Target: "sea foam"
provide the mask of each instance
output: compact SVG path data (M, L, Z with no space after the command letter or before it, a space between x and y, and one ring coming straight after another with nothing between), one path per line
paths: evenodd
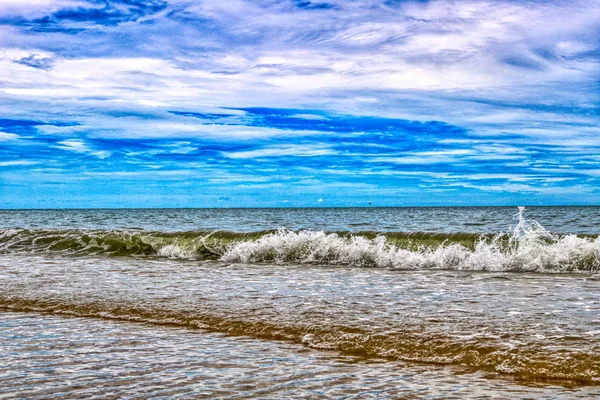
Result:
M435 269L501 271L572 272L582 271L595 272L600 269L600 238L580 237L574 234L558 235L546 230L538 223L524 219L524 208L519 208L518 221L512 234L508 237L502 234L495 235L491 238L483 236L476 240L473 250L461 244L445 241L439 246L416 245L417 249L406 249L389 242L385 235L380 235L372 239L359 236L342 236L336 233L305 231L296 232L284 229L261 237L254 241L235 243L229 246L220 259L231 262L308 263L410 269Z

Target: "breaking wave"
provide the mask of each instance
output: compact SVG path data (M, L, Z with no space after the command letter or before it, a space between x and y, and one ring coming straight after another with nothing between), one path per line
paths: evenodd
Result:
M414 270L420 269L478 270L483 271L600 272L600 238L596 236L571 234L558 234L548 231L536 222L524 218L524 208L520 208L514 231L509 234L436 233L420 232L357 232L294 231L282 228L276 230L247 233L238 233L222 231L156 232L133 230L23 229L0 229L0 253L23 252L29 253L56 252L77 255L147 256L194 260L218 259L229 262L285 264L289 263L391 268Z

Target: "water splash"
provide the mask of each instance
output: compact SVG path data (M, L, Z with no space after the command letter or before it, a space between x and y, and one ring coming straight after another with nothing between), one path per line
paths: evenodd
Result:
M540 224L534 220L526 219L525 216L526 207L522 206L518 206L518 213L513 217L517 222L513 230L513 232L510 238L514 243L518 243L524 239L530 237L540 237L555 240L559 237L548 231Z
M513 231L513 237L517 237L522 236L527 232L527 223L525 219L524 214L526 209L523 205L518 207L518 213L512 218L516 218L518 221Z

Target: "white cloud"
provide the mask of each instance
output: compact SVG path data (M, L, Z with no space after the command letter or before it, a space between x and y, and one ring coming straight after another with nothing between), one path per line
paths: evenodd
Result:
M237 159L271 157L291 156L304 157L310 157L331 155L336 153L332 149L324 146L316 145L318 146L310 145L290 145L288 146L275 146L262 148L257 150L233 152L224 152L223 155L228 158Z
M96 151L91 149L81 140L74 139L72 140L67 140L58 142L58 146L52 146L58 149L80 153L86 153L97 157L101 159L107 158L111 156L111 152L107 151Z
M87 152L90 150L89 148L83 141L79 140L65 140L67 141L62 141L57 143L61 146L56 146L54 147L59 148L65 150L77 152Z
M39 164L41 163L39 161L25 160L13 160L9 161L0 161L0 167L17 166L27 166Z
M90 3L84 1L72 0L2 0L0 3L0 16L20 16L32 19L39 18L65 8L75 8L83 6L90 8Z
M18 139L20 137L16 134L14 134L0 131L0 141L9 141Z
M583 40L597 23L590 15L598 14L598 7L534 5L528 3L452 2L433 1L423 5L408 4L393 11L342 3L339 11L328 13L307 13L272 4L268 7L252 2L235 1L224 6L212 1L198 3L182 2L188 12L203 18L211 18L234 37L230 51L226 46L203 57L174 57L166 50L166 59L145 57L61 58L47 75L24 66L2 63L5 93L21 96L74 99L95 96L151 107L174 107L194 103L196 107L223 104L273 103L280 100L293 103L335 90L352 91L451 90L490 90L590 79L598 73L598 60L578 60L567 57L545 58L536 53L535 45L558 49L566 56L584 53L594 45ZM543 66L543 70L530 70L505 63L504 58L517 57L533 60ZM252 35L265 35L265 39L246 49L235 47L249 31ZM565 30L561 15L566 13L572 21ZM377 96L357 96L376 102L382 100ZM346 47L356 43L365 45L357 48ZM232 70L235 74L213 73ZM486 118L484 113L474 117Z

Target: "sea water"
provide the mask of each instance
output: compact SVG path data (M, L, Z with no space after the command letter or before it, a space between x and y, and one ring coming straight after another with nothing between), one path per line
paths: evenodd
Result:
M494 208L255 209L149 210L0 210L0 397L173 397L373 397L588 398L600 395L600 350L600 207Z

